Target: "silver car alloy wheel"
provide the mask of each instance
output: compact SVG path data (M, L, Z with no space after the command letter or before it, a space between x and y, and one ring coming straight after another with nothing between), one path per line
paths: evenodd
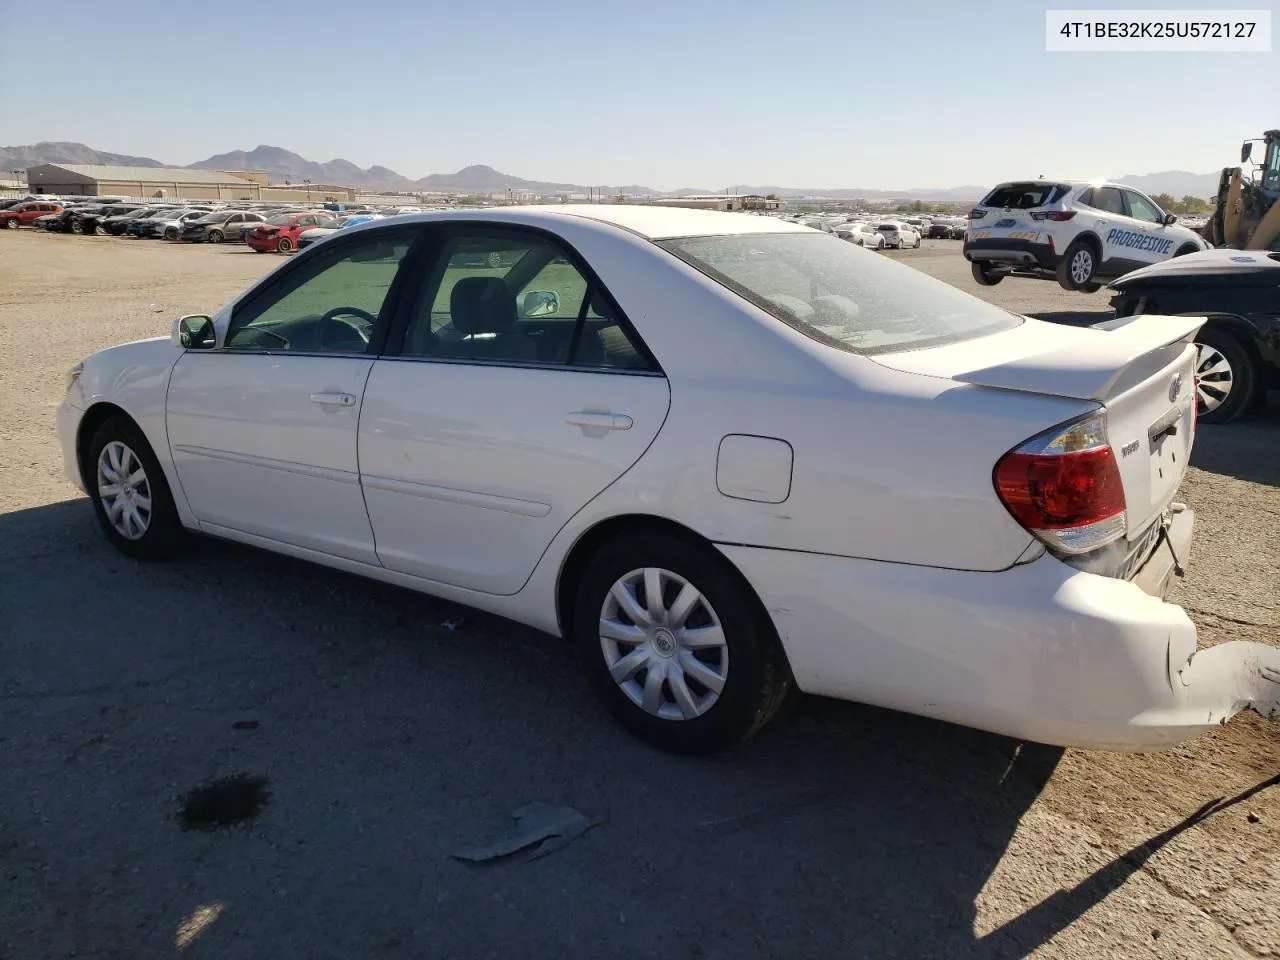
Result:
M152 495L145 469L134 451L121 441L111 441L103 447L97 461L97 489L106 515L114 530L127 540L138 540L147 533L152 515Z
M1072 279L1078 286L1089 282L1093 271L1093 260L1092 253L1086 249L1081 249L1076 252L1071 261L1070 267Z
M703 715L718 702L728 676L729 652L720 619L699 589L678 574L664 569L649 567L630 571L614 583L603 604L599 624L600 642L606 665L615 683L636 706L661 719L689 720Z
M1197 362L1196 367L1197 389L1197 399L1200 413L1209 413L1221 406L1229 398L1234 382L1234 374L1229 361L1226 356L1214 347L1204 344L1197 344Z

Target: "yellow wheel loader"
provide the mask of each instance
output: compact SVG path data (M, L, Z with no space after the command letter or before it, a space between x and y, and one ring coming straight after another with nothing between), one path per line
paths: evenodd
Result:
M1221 173L1215 211L1204 231L1205 239L1216 247L1250 250L1280 251L1280 130L1273 129L1265 133L1261 139L1265 146L1264 158L1256 180L1243 178L1242 167L1224 168ZM1251 159L1255 139L1242 144L1240 161L1243 166Z

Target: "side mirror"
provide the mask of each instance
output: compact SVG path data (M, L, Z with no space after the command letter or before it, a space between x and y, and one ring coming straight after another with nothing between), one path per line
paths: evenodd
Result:
M1252 154L1252 141L1247 141L1242 144L1240 155L1240 160L1241 164L1247 163L1250 159Z
M520 307L520 315L524 318L544 317L556 314L559 310L560 305L558 295L552 291L529 291L522 296Z
M212 319L205 315L186 315L178 318L174 323L171 333L171 342L176 346L186 349L212 349L216 344L216 336Z
M1178 219L1176 215L1172 214L1166 214L1163 220L1165 226L1176 224Z

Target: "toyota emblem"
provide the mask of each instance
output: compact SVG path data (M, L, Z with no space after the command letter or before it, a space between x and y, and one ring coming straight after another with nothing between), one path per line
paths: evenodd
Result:
M1180 394L1182 385L1182 378L1181 374L1175 374L1170 383L1168 394L1170 402L1176 401Z

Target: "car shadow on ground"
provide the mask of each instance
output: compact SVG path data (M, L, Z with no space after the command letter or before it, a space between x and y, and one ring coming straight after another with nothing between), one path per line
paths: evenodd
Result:
M161 565L128 561L105 544L83 499L0 516L5 616L0 704L9 757L1 784L13 949L53 956L73 949L115 949L135 957L172 945L173 932L197 903L225 902L228 919L200 935L223 956L247 930L263 953L289 954L301 943L376 957L388 944L446 955L570 956L651 954L669 957L840 956L1020 957L1048 941L1111 893L1195 816L985 934L975 933L975 903L1062 752L876 708L804 698L752 742L714 758L695 760L653 752L611 726L590 696L565 645L554 638L431 598L232 544L197 540L187 558ZM539 861L476 869L451 860L449 852L500 828L512 810L533 799L568 804L606 821L565 850ZM241 773L269 779L272 800L256 821L230 835L192 840L172 820L173 795L210 778Z

